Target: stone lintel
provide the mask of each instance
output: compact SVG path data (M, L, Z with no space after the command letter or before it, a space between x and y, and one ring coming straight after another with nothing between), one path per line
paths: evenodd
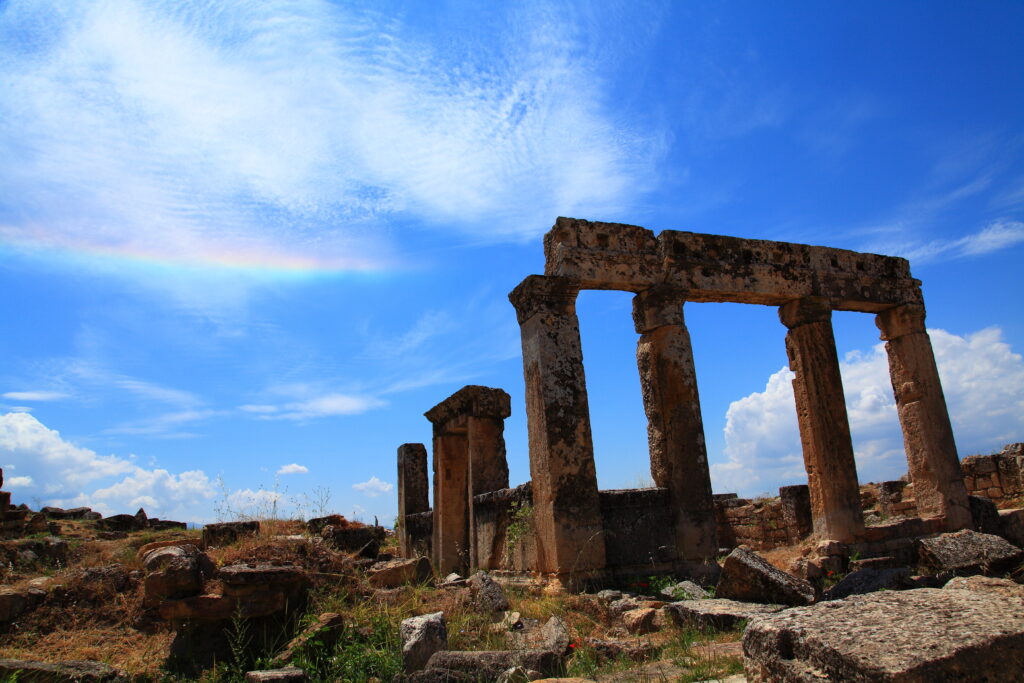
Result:
M575 314L575 303L580 287L579 282L571 278L549 276L529 275L509 294L509 299L515 308L520 326L538 313L547 312L563 314Z
M906 259L817 246L666 230L655 237L651 231L636 226L560 218L545 238L545 275L577 279L583 289L609 289L639 292L658 283L669 283L686 290L690 301L752 303L777 306L794 299L818 295L832 300L834 309L877 313L899 304L923 302L919 281L912 278Z
M791 301L779 307L779 319L790 330L807 324L819 322L831 322L832 310L829 300L819 297L809 297Z
M434 427L443 431L450 426L461 432L466 428L465 421L459 418L472 417L504 419L511 415L510 396L502 389L476 385L467 385L433 407L424 414ZM448 425L453 422L461 422L461 424Z
M669 285L656 285L637 294L633 299L633 317L635 328L639 335L665 325L685 326L683 308L687 295L686 291Z
M883 311L876 316L876 324L881 333L880 338L884 341L891 341L910 334L926 332L925 322L926 312L923 304L906 304Z

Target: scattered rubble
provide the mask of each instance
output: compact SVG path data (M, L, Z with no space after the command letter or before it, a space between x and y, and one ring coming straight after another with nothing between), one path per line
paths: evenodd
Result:
M1007 570L1024 560L1024 551L1000 537L968 530L963 530L955 533L944 534L931 538L921 539L918 544L921 563L938 572L953 572L959 574L996 574Z
M741 547L732 551L723 564L722 573L716 589L716 597L741 601L793 605L805 605L814 602L815 594L813 586L806 581L786 573L772 566L760 556L745 548Z

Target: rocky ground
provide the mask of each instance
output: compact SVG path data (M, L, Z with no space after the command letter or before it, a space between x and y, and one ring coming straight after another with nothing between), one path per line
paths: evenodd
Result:
M558 676L595 681L1024 680L1024 552L998 536L971 531L937 535L917 541L918 563L911 567L869 567L847 558L830 563L837 569L809 579L779 569L801 568L801 559L843 557L835 543L811 543L760 554L742 547L720 558L723 574L715 587L651 576L590 593L570 594L542 581L508 581L487 575L435 577L427 560L397 560L390 531L331 516L314 520L209 525L205 530L137 528L112 532L94 519L66 519L32 536L0 542L5 559L0 590L0 679L23 681L189 680L502 681L542 680Z

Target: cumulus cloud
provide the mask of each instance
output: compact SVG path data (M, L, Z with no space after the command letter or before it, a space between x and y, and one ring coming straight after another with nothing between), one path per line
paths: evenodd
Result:
M0 416L0 450L5 460L18 469L19 476L9 481L27 490L18 493L42 499L47 503L64 507L89 506L106 515L130 511L144 506L152 514L192 521L197 510L213 498L215 491L206 474L198 470L174 474L163 468L145 469L132 460L112 455L102 456L90 449L78 446L64 439L58 431L49 428L28 413L9 413Z
M32 478L27 476L16 476L5 480L6 484L11 487L27 487L33 484Z
M587 36L554 10L510 9L490 40L465 45L458 37L435 44L395 17L320 0L273 2L238 0L212 5L166 1L11 0L0 15L0 69L7 75L0 105L0 145L7 160L0 172L10 209L0 234L9 243L220 266L355 269L375 267L387 258L376 236L383 219L400 214L481 239L511 237L545 230L554 214L609 213L654 181L653 167L664 148L663 135L637 132L634 122L613 119L605 80L594 76L603 52L583 43Z
M376 497L389 492L394 488L392 484L381 480L373 475L368 481L355 484L351 487L369 497Z
M305 466L295 463L285 465L278 469L276 473L279 475L287 474L308 473L309 469Z
M21 401L52 401L67 398L68 394L56 391L12 391L2 394L4 398Z
M1024 439L1024 361L1002 338L1001 331L993 326L961 337L939 329L929 330L960 454L992 452L1009 441ZM737 491L749 495L772 490L780 485L806 482L792 390L792 372L786 367L771 375L763 392L755 392L729 405L725 429L725 462L710 465L716 491ZM862 482L898 478L906 469L903 443L889 378L887 358L883 343L866 352L851 352L840 362L859 477Z

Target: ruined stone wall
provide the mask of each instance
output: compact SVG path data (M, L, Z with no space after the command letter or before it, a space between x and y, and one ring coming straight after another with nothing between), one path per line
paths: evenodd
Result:
M532 485L528 482L514 488L506 488L478 495L473 498L473 508L474 526L472 530L477 551L477 561L479 569L500 569L518 571L529 571L534 565L536 554L532 515Z
M671 565L679 557L675 541L674 517L668 488L646 488L642 489L610 490L599 491L599 503L603 528L607 568L613 571L644 571L652 573L671 569Z
M733 548L739 545L746 545L759 551L797 543L808 537L812 530L809 493L806 485L780 487L780 496L776 498L742 499L732 493L716 494L714 498L719 544L721 548Z
M1000 453L989 455L976 455L965 458L960 465L969 494L985 497L998 504L1004 500L1018 498L1024 495L1024 443L1008 444Z

